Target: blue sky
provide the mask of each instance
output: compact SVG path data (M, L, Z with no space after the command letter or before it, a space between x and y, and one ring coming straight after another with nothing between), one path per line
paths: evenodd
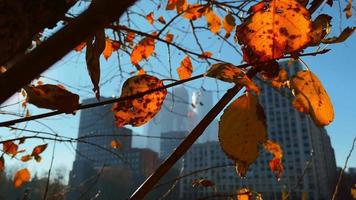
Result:
M356 66L355 62L356 52L356 36L352 35L345 43L327 46L332 49L328 54L312 57L302 58L322 82L333 102L335 113L335 119L333 123L326 127L334 147L338 166L343 165L351 146L352 140L356 135L356 86L355 82ZM80 94L81 99L95 96L91 92L92 87L86 69L84 53L71 52L54 66L42 75L53 78L74 87L66 87L71 91ZM128 72L134 72L135 68L131 64L126 54L120 53L120 60L122 68L127 72L124 79L118 76L119 72L117 54L114 53L108 61L102 59L102 74L101 79L103 84L101 88L103 96L118 96L123 81L129 76ZM204 49L214 52L214 57L221 58L236 64L240 63L241 57L226 44L221 45L221 41L216 39L212 33L198 33L202 40ZM62 115L48 118L39 121L62 135L73 137L77 136L79 114L75 115ZM156 51L159 59L152 58L149 62L141 62L142 66L148 71L155 70L167 76L169 71L166 45L157 45ZM70 144L56 144L54 166L70 169L75 155L74 151ZM14 167L27 166L33 171L43 172L48 170L53 146L53 142L49 142L49 147L43 154L43 161L39 163L32 162L23 164L16 160L7 160L9 165ZM204 87L211 90L221 90L216 96L215 102L231 84L217 83L207 79L204 83ZM171 47L173 77L178 78L175 70L185 55ZM191 44L192 39L189 35L177 34L174 38L188 48L198 50L197 46ZM146 21L135 17L132 24L139 27L146 32L152 32L156 27L151 27ZM44 131L50 130L37 122L30 122L26 124L19 124L19 128L25 126L29 129ZM194 70L193 75L201 74L208 67L206 63L193 61ZM155 8L150 5L145 5L142 0L135 10L146 13ZM41 139L32 141L27 141L24 147L30 151L32 146L44 143ZM0 128L4 138L10 138L19 133L9 132L9 129ZM38 109L33 106L28 106L32 115L48 111L43 109ZM349 167L356 167L356 153L353 153L349 163ZM339 21L335 20L332 35L339 32ZM197 88L201 87L202 81L198 80L188 84ZM20 106L13 106L8 109L15 112L24 112ZM180 18L176 24L186 29L186 25ZM342 27L349 23L355 24L355 16L348 23L343 19ZM0 122L14 118L9 116L0 116ZM45 83L56 83L55 81L45 78L40 79ZM334 7L334 11L327 10L332 16L339 16ZM174 13L164 14L166 20L172 17ZM133 129L138 133L143 133L143 127ZM162 13L166 11L155 11L156 19ZM9 101L14 102L18 99L17 95ZM178 30L168 29L173 33ZM163 27L158 24L157 28Z

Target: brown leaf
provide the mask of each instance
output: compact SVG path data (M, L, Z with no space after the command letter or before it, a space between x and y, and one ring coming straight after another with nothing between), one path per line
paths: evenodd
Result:
M356 27L349 27L345 28L339 36L330 38L322 39L321 42L325 44L330 44L339 43L343 42L351 36L354 31L355 31Z
M352 5L352 0L348 0L348 4L346 6L344 10L346 17L346 18L350 18L352 15L352 9L351 11Z
M86 59L87 69L89 73L93 86L93 90L98 100L100 99L100 91L99 87L100 77L100 56L104 50L106 42L105 41L105 34L104 29L101 30L96 32L95 36L95 40L93 44L91 41L87 41Z
M227 63L216 63L218 64L213 64L209 70L205 73L205 77L206 76L218 79L227 82L232 83L239 84L246 87L248 91L253 91L257 94L259 94L260 90L256 84L246 76L246 74L240 69L231 64Z
M213 52L207 51L203 52L199 57L199 58L204 59L210 58L213 54L211 53Z
M267 140L263 145L264 145L265 150L269 152L273 155L273 159L269 162L269 166L272 171L272 172L276 173L276 175L278 179L279 180L283 171L283 163L282 165L283 152L279 144L271 140Z
M232 15L233 14L229 14L225 16L222 22L222 25L225 30L226 34L225 33L225 38L228 38L233 30L234 30L235 26L236 26L235 19Z
M121 147L122 146L120 142L118 141L119 140L113 139L110 144L113 149L116 149Z
M130 44L131 45L132 44L136 34L135 32L127 31L126 37L125 37L124 41Z
M25 155L21 157L21 161L26 162L32 159L32 156L30 155Z
M300 96L303 96L307 100L309 104L308 109L309 109L309 113L314 121L318 126L325 126L329 124L333 121L334 117L334 112L332 104L328 95L324 88L319 80L316 75L309 71L301 71L291 78L290 83L291 89L293 89L295 94L301 103L301 105L306 104L304 100L300 101Z
M177 72L180 78L180 80L187 79L191 77L193 69L191 61L189 56L185 56L185 58L181 61L180 65L177 69Z
M7 141L3 143L3 152L10 155L15 156L18 152L18 145L14 143L11 141Z
M354 184L351 188L351 192L350 190L351 195L355 200L356 198L356 184Z
M312 24L313 28L311 35L312 37L312 41L311 45L316 46L318 46L326 35L330 33L331 29L331 21L332 17L328 15L324 14L321 14L314 20Z
M31 175L27 168L23 168L25 169L18 170L15 174L13 182L14 182L14 187L17 188L21 187L22 184L28 182L29 182L29 181L31 177Z
M166 88L149 94L144 95L143 97L131 99L124 101L118 102L113 105L113 110L115 117L117 126L121 127L127 124L129 124L136 127L144 124L151 120L157 113L160 109L165 98L167 93ZM145 74L141 75L135 76L126 80L122 88L121 97L129 96L148 91L153 89L158 88L163 86L163 82L156 77Z
M47 148L48 144L42 144L44 145L39 145L34 148L32 152L31 156L35 156L40 154Z
M166 24L166 21L163 16L160 16L158 19L158 21L162 24Z
M215 185L213 181L206 179L196 179L192 181L192 186L195 187L213 187Z
M259 104L257 96L250 93L248 93L241 96L229 105L225 110L219 121L219 137L220 145L229 158L234 160L237 164L238 174L241 176L245 176L249 166L251 164L255 161L259 154L259 146L267 140L267 129L265 115L262 106Z
M168 42L172 42L172 41L174 37L174 35L169 33L168 33L165 38L166 41Z
M211 32L215 33L215 34L219 32L221 27L221 21L219 16L211 9L209 9L205 15L205 17L207 21L208 26Z
M133 65L137 65L142 59L148 59L153 53L155 49L155 40L151 37L146 37L137 44L133 49L131 55L131 62Z
M66 113L72 113L78 108L79 104L79 96L68 91L57 85L45 84L46 85L32 86L27 86L23 89L26 91L27 95L26 101L40 108L43 108L62 111Z
M310 15L307 9L296 1L292 0L272 0L261 2L265 6L261 6L253 12L237 30L236 37L241 45L244 53L244 60L250 63L266 61L281 58L284 54L297 52L306 47L309 43L311 39L310 35L311 29Z

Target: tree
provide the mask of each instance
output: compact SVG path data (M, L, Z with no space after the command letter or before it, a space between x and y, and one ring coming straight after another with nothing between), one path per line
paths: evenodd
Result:
M130 199L142 199L160 179L191 146L215 117L228 105L221 118L219 133L220 143L227 156L236 162L239 175L244 176L249 166L258 156L260 145L273 154L270 166L278 177L283 172L282 151L277 142L268 140L264 112L258 101L259 88L252 79L257 77L278 90L286 90L293 91L293 105L301 112L309 114L318 126L327 126L334 118L333 108L327 93L315 74L309 70L304 70L291 77L276 62L281 59L300 59L305 56L314 56L329 52L321 45L343 42L353 33L355 27L346 27L337 37L330 37L331 17L325 13L314 17L315 12L325 1L276 0L259 2L243 1L216 1L212 0L191 2L183 0L169 0L163 4L159 2L153 2L157 10L143 15L133 8L127 9L136 2L134 0L120 1L110 0L92 1L88 9L78 16L63 15L77 1L58 1L38 0L27 17L23 11L27 4L20 1L13 3L3 0L3 4L16 10L24 21L14 21L17 28L22 22L29 27L36 22L26 19L38 19L41 23L33 28L20 33L23 35L16 45L8 44L14 30L6 23L3 26L4 37L1 44L4 57L0 60L0 64L4 65L0 80L0 85L8 85L1 88L0 97L3 102L22 87L25 92L26 102L42 108L57 110L52 112L0 123L3 126L65 113L69 114L79 110L114 103L113 109L117 126L131 125L140 126L151 120L160 109L169 88L198 79L208 77L234 84L172 154L141 186ZM29 84L33 79L73 49L79 52L84 49L87 67L93 86L94 95L100 100L100 55L108 59L114 51L127 55L131 63L138 71L124 82L120 98L87 105L79 105L79 95L70 92L62 86L47 84ZM163 84L166 80L158 78L159 68L152 71L145 70L146 60L165 58L167 52L171 75L171 49L175 49L184 54L177 71L180 80L169 79L173 83ZM66 142L81 142L74 138L56 138L59 136L44 137L35 135L14 138L2 141L4 153L13 157L22 152L17 149L27 139L36 138ZM221 50L209 46L208 42L200 39L206 35L229 45L229 50L241 55L245 64L235 64L242 60L225 60L214 56ZM38 36L43 28L52 27L54 22L60 20L65 23L58 32L47 39ZM34 148L32 152L20 158L23 162L33 159L40 162L42 153L48 145L42 144ZM185 34L199 47L192 50L177 39ZM209 69L198 75L192 76L194 64L208 65ZM149 23L137 29L131 20L142 20L142 16ZM351 16L352 2L345 4L345 12L347 19ZM24 52L30 47L31 38L39 44L27 53ZM4 15L4 22L12 22L14 13ZM180 24L189 25L190 31L186 32L179 29ZM229 103L244 88L246 92L229 105ZM120 75L123 77L125 71L120 64ZM114 22L120 16L125 13L126 17ZM333 1L326 1L331 7ZM168 16L174 12L173 18ZM157 15L162 12L168 14ZM5 160L1 156L3 165ZM162 50L165 45L167 50Z

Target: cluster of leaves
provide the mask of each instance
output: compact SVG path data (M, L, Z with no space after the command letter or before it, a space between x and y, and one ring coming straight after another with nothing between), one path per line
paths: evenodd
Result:
M16 157L17 155L25 152L25 149L19 150L19 146L25 142L25 138L21 138L18 143L18 144L14 143L14 141L8 141L2 142L3 147L2 152L3 150L3 153L0 158L0 173L4 171L5 169L5 164L4 153L12 158ZM24 183L29 182L31 175L28 169L24 168L19 170L15 173L13 181L16 188L21 186ZM34 147L31 154L23 155L20 160L23 162L27 162L31 160L33 157L39 163L42 159L40 155L40 154L44 152L47 147L47 144L44 144Z

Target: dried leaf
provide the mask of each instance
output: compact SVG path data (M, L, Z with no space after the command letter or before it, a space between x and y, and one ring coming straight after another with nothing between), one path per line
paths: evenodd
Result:
M19 170L15 173L14 180L13 180L15 188L19 188L23 183L29 182L29 181L31 177L31 175L27 168L25 168L20 170Z
M257 9L248 18L237 30L236 35L238 41L242 46L244 54L244 58L248 63L261 62L280 58L285 54L291 53L299 51L308 45L311 39L310 35L311 29L310 15L307 9L296 1L292 0L274 0L270 1L266 1L262 2L264 6Z
M310 45L317 46L321 43L321 41L326 35L330 33L331 29L331 21L332 17L328 15L324 14L321 14L314 20L312 25L313 27L312 34L311 32L312 40L312 44Z
M213 187L215 185L213 181L206 179L196 179L192 181L192 186L195 187Z
M334 117L334 112L332 104L328 95L324 88L319 80L316 75L309 71L300 71L294 76L292 78L290 82L291 87L294 91L298 99L301 96L305 97L309 103L309 113L314 121L318 126L323 126L327 125L333 121ZM305 100L301 101L304 102ZM301 103L304 104L306 103Z
M187 9L185 13L183 15L184 18L191 20L196 20L202 17L205 11L204 7L202 6L204 5L198 4L189 4Z
M215 33L215 34L219 32L221 27L221 21L219 16L211 9L209 9L205 15L206 21L207 19L207 24L211 32Z
M162 24L166 24L166 21L163 16L160 16L158 19L158 21Z
M183 11L187 10L188 6L187 0L177 0L176 3L176 10L178 14L182 13Z
M105 43L105 48L103 52L103 55L106 60L111 56L113 52L118 50L120 47L120 43L117 41L112 40L108 38L106 38Z
M269 166L271 170L275 173L278 179L279 180L283 171L283 163L282 165L283 152L279 144L271 140L267 140L264 144L264 149L273 155L273 159L269 162Z
M21 157L21 161L26 162L32 159L32 156L30 155L25 155Z
M226 33L225 36L225 38L228 38L233 30L234 30L235 26L236 26L235 19L232 15L233 14L229 14L225 16L222 22L222 25Z
M137 44L133 49L131 55L131 61L133 65L137 65L142 59L148 59L153 53L155 49L155 40L151 37L146 37Z
M273 87L279 89L284 86L286 85L286 81L290 80L289 79L289 78L288 74L284 68L280 68L278 73L278 77L274 78L271 83Z
M26 91L27 95L26 101L40 108L43 108L62 111L66 113L72 113L78 108L79 104L79 96L68 91L57 85L45 84L46 85L32 86L27 86L23 89Z
M95 36L95 40L93 44L91 41L87 41L86 59L87 69L89 73L93 86L93 90L98 100L100 99L100 91L99 87L100 77L100 56L104 50L106 42L105 37L105 33L103 29L101 30L96 32Z
M168 33L165 38L166 41L170 43L170 41L171 43L174 37L174 35L169 33Z
M154 17L153 19L154 15L154 14L155 13L151 12L147 15L146 14L146 19L152 26L154 22Z
M346 17L346 18L350 18L352 15L352 9L351 11L352 5L352 0L348 0L348 4L346 6L344 10Z
M117 126L121 127L127 124L129 124L136 127L144 124L151 120L157 113L159 111L167 93L166 89L164 89L148 94L144 95L143 97L131 99L115 103L113 107L113 111L115 116ZM122 90L121 97L129 96L144 92L161 87L163 87L163 82L156 77L145 74L142 75L134 76L125 81Z
M193 70L191 61L189 56L185 56L185 58L181 61L180 65L177 69L177 72L180 78L180 80L187 79L191 77L192 73Z
M32 152L31 156L35 156L40 154L47 148L48 144L42 144L44 145L39 145L34 148Z
M125 37L124 41L130 44L131 45L132 44L136 34L135 32L127 31L126 37Z
M18 152L18 145L14 143L11 141L7 141L3 143L3 152L10 155L15 156Z
M0 158L0 173L2 173L4 171L5 167L5 161L2 155Z
M299 112L308 114L310 111L309 103L308 99L303 96L304 95L298 94L294 100L293 98L292 104L296 110L300 111Z
M322 39L321 42L325 44L330 44L339 43L343 42L351 36L354 31L355 31L356 27L349 27L345 28L339 36L330 38Z
M116 149L121 147L122 146L120 142L118 141L119 140L113 139L110 144L113 149Z
M176 8L176 4L177 0L168 0L166 8L166 10L174 10Z
M227 82L231 83L240 84L246 87L248 91L253 91L257 94L259 94L260 90L256 84L246 76L246 74L240 69L231 64L227 63L216 63L218 64L213 64L209 70L205 73L205 77L206 76L218 79Z
M267 130L266 121L263 109L259 103L257 97L250 93L248 93L241 96L228 106L221 117L219 124L219 137L220 145L229 158L237 162L237 168L239 176L245 176L249 165L255 161L259 154L259 145L267 140Z
M199 57L199 58L204 59L210 58L213 54L211 53L213 52L207 51L203 52Z
M83 42L81 43L77 46L75 47L75 51L80 52L86 47L86 42Z

